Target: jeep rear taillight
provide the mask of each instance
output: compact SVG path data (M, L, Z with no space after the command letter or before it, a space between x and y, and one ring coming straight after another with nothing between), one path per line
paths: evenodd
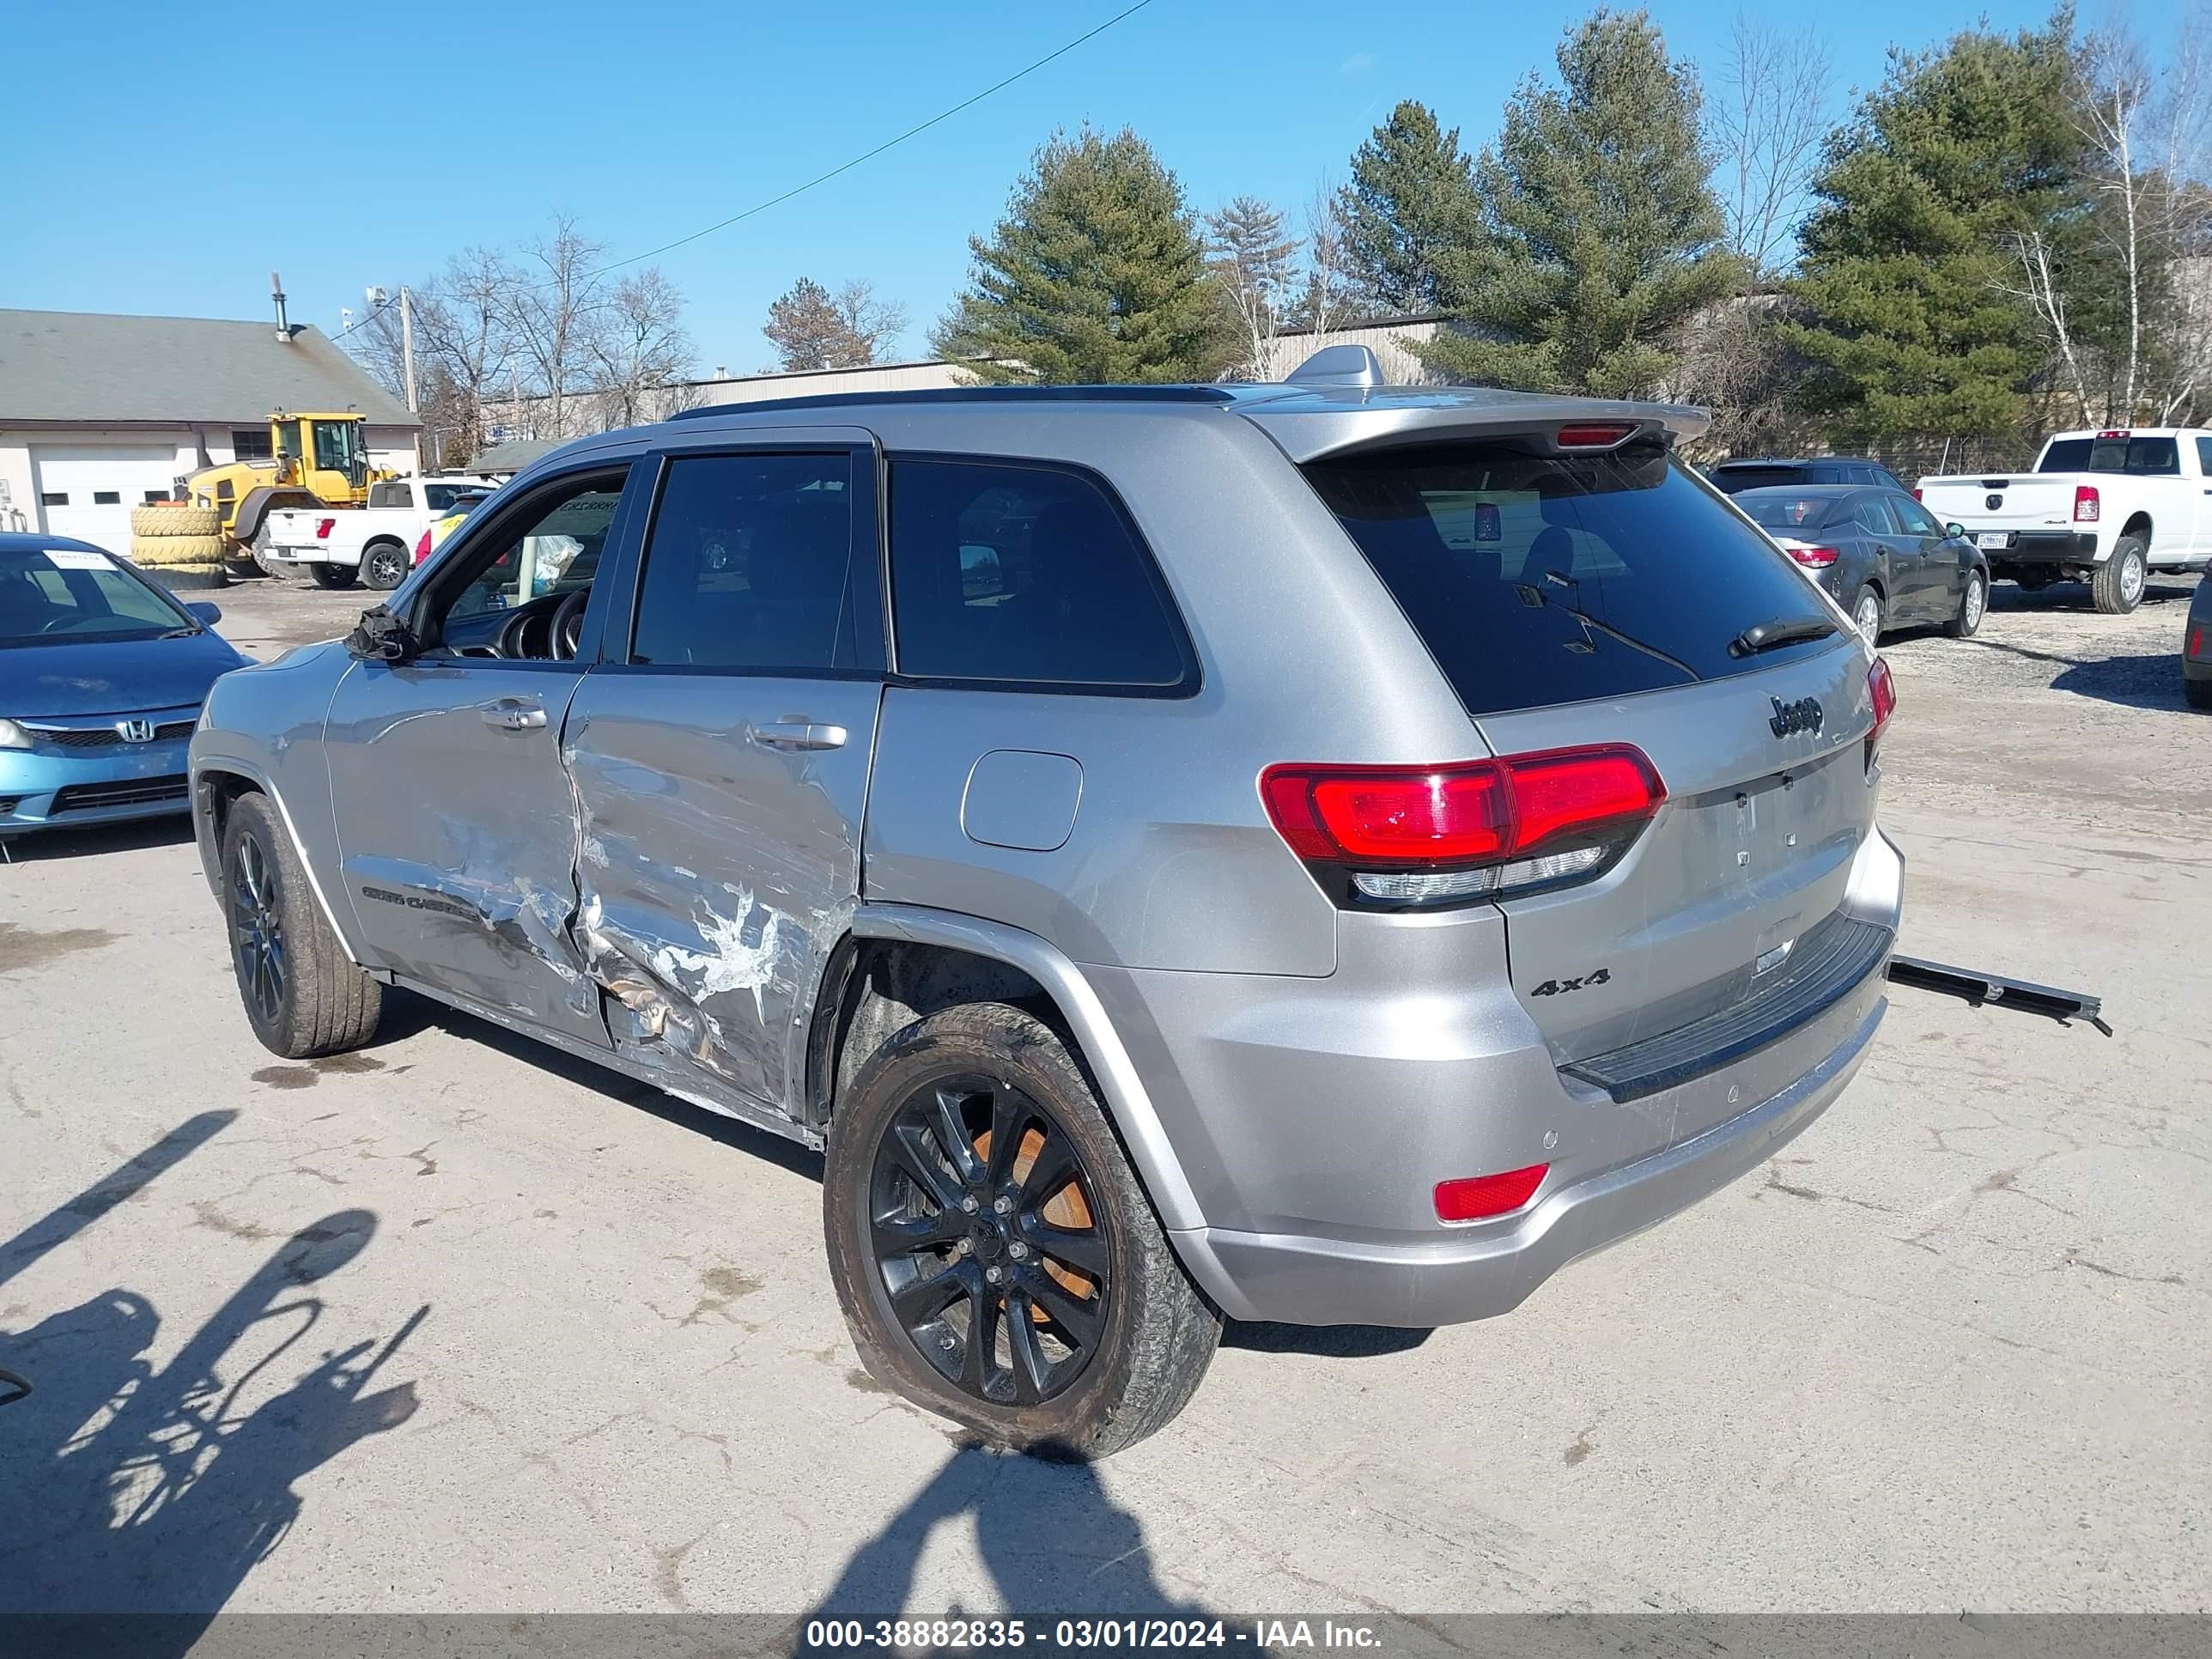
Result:
M1876 657L1869 670L1868 683L1873 713L1873 722L1865 741L1865 763L1871 769L1886 727L1897 706L1897 696L1890 668L1885 659Z
M1292 763L1268 767L1259 780L1262 801L1278 832L1340 902L1397 906L1446 903L1514 894L1591 878L1618 860L1666 801L1665 787L1643 751L1627 744L1602 744L1436 766L1358 767Z
M2099 522L2100 517L2100 499L2098 489L2093 486L2078 485L2075 492L2073 518L2075 522L2087 523Z

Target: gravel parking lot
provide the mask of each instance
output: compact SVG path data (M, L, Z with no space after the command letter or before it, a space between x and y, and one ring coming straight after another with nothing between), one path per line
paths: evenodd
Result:
M1844 1101L1775 1162L1698 1208L1561 1275L1507 1320L1420 1334L1236 1328L1191 1409L1160 1436L1095 1469L984 1455L869 1382L847 1340L822 1255L817 1159L465 1018L406 1002L373 1051L307 1065L270 1064L238 1011L216 915L181 827L85 835L19 847L0 890L0 1364L34 1384L0 1421L0 1606L290 1610L2205 1610L2212 1601L2212 1231L2204 1219L2212 1082L2212 719L2184 709L2176 663L2188 588L2162 584L2131 617L2097 617L2074 587L2028 596L2004 584L1980 639L1892 641L1903 704L1886 752L1885 822L1908 856L1907 951L2101 994L2115 1036L1899 991L1875 1056ZM341 629L369 597L264 584L225 592L225 632L256 654Z

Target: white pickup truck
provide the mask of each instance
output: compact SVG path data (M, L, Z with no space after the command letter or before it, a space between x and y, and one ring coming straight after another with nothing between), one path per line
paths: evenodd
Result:
M2126 614L2140 604L2148 571L2199 571L2212 564L2212 428L2137 428L2063 433L2049 439L2032 474L1922 477L1914 493L1936 518L1962 528L1986 556L1993 578L2008 578L2032 590L2063 578L2087 580L2099 611Z
M399 479L370 484L367 505L359 508L294 508L270 512L254 548L258 562L273 574L289 568L304 568L319 586L342 589L359 580L373 589L395 588L412 568L414 549L424 532L465 500L479 497L498 487L496 479L470 475L445 474Z

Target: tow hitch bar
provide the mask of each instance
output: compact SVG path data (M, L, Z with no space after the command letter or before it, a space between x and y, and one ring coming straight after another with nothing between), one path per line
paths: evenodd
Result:
M2089 995L1903 956L1893 956L1887 975L1892 981L1960 998L1974 1007L1993 1005L2051 1018L2063 1024L2079 1018L2109 1037L2114 1033L2101 1014L2100 999Z

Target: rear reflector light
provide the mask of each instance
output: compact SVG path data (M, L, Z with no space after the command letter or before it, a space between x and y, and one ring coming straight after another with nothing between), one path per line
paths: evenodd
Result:
M2100 497L2096 487L2081 485L2075 488L2073 516L2075 522L2098 522L2100 517Z
M1555 446L1561 450L1606 448L1625 442L1638 429L1634 422L1622 423L1591 423L1565 426L1557 430Z
M334 528L336 520L331 518L324 518L318 522L317 536L319 539L327 539Z
M1442 1182L1434 1189L1434 1205L1439 1220L1458 1222L1491 1218L1518 1210L1527 1204L1542 1182L1548 1171L1547 1163L1514 1170Z
M1792 559L1802 565L1812 568L1823 568L1834 565L1839 556L1838 550L1829 546L1812 544L1786 540L1783 545Z
M1866 764L1871 768L1886 727L1897 706L1897 696L1891 672L1886 659L1877 657L1869 668L1868 680L1874 720L1866 739Z
M1295 763L1270 767L1261 776L1261 794L1270 819L1294 852L1313 866L1345 881L1358 897L1396 903L1442 903L1590 876L1631 843L1666 799L1665 787L1643 752L1629 744L1605 744L1440 766L1343 767Z

